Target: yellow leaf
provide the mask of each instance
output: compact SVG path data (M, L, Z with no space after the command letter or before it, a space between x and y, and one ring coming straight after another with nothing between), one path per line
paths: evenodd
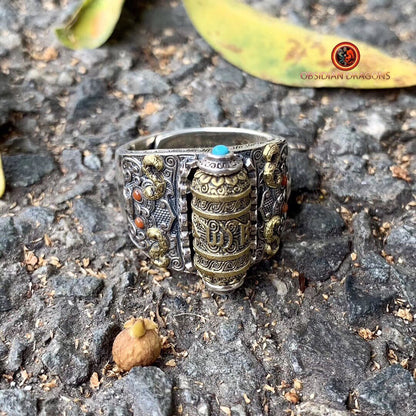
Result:
M56 29L56 34L60 42L65 46L71 49L93 49L99 47L105 43L111 35L119 19L124 1L125 0L85 0L66 25L62 28Z
M0 198L2 197L5 191L5 179L2 165L1 154L0 155Z
M334 47L340 43L351 40L335 36L320 34L312 30L294 25L279 18L275 18L254 9L238 0L184 0L184 4L191 21L204 39L229 62L252 75L273 82L292 86L307 87L381 88L402 87L416 85L416 64L389 56L363 42L352 41L358 47L361 56L358 66L349 71L340 71L332 64L331 53ZM344 79L315 79L301 78L302 73L315 74L326 73L330 74L334 73L342 75ZM359 79L359 74L373 74L377 73L388 74L389 79L372 79Z

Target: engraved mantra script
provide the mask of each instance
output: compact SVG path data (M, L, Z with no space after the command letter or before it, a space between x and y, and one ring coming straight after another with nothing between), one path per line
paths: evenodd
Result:
M220 247L224 250L230 249L234 241L234 235L230 228L232 227L239 230L238 236L240 237L239 246L244 246L250 239L251 226L249 222L245 223L235 220L227 221L226 223L220 222L213 223L211 222L207 223L200 221L198 217L194 216L193 220L197 223L194 231L197 238L205 237L209 246L216 247ZM199 232L199 227L203 227L205 236L201 236Z

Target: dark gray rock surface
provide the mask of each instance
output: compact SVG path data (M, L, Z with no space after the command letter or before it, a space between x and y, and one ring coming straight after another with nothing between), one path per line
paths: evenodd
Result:
M27 343L17 337L13 339L11 344L7 360L6 367L7 371L15 372L20 369L23 361L23 355L27 347Z
M37 401L32 393L23 391L18 389L11 389L9 390L0 390L0 409L8 416L31 416L36 414L37 410Z
M155 367L137 367L132 369L122 382L126 394L130 395L133 405L133 412L134 416L169 416L172 412L172 390L173 386L171 380L167 377L163 371Z
M410 373L398 365L394 365L383 370L373 377L364 381L357 386L358 391L363 411L371 412L375 416L385 416L389 415L406 416L413 414L416 407L416 384Z
M1 256L15 249L19 239L17 230L16 229L13 218L7 217L3 217L5 218L0 218L0 256Z
M11 187L25 187L39 182L44 176L53 171L55 166L53 158L50 154L21 154L19 155L3 156L4 173L7 181L7 185Z
M59 45L51 28L58 26L78 7L79 1L0 1L0 151L5 168L7 189L0 202L0 411L12 415L139 416L160 415L197 416L349 416L416 416L414 374L416 367L416 241L416 156L415 89L368 90L296 88L273 84L244 73L220 57L195 31L180 1L155 1L126 2L119 24L110 40L97 50L71 51ZM115 170L115 148L139 136L166 130L206 126L243 127L280 135L287 138L292 189L287 222L277 257L250 268L244 286L226 297L208 293L196 275L161 275L131 243L120 207ZM362 39L388 53L415 61L416 4L407 0L321 0L247 0L253 7L324 33L339 33L345 40ZM152 368L137 368L128 373L118 373L111 356L112 342L131 316L152 317L159 325L165 348Z
M306 389L317 389L329 398L333 398L336 403L342 404L347 400L349 391L365 374L371 358L371 348L366 342L339 325L335 322L320 318L314 317L307 322L306 327L299 330L298 334L288 339L286 347L290 353L290 362L296 375L310 384Z
M51 284L56 296L83 297L90 297L96 295L100 290L104 286L102 280L95 277L89 276L75 278L63 275L59 275L51 278Z
M88 198L82 198L76 200L74 206L74 214L79 220L81 224L88 232L93 233L100 231L106 228L107 224L107 219L103 210L100 205L96 202Z
M149 94L158 96L168 92L170 88L166 81L158 74L147 69L136 71L126 72L121 75L116 84L117 88L126 94L141 95L145 95Z
M76 386L86 381L89 374L89 362L86 357L85 358L81 352L76 351L74 346L65 341L61 341L54 339L48 346L45 353L41 357L43 363L48 369L51 374L57 376L65 383Z
M305 234L315 238L341 235L344 227L344 222L337 212L317 204L304 204L300 213L297 217L297 232L300 234Z

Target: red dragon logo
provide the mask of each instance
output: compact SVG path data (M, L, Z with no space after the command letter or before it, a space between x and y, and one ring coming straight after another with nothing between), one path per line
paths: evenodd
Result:
M349 42L343 42L336 45L333 49L331 54L331 58L333 63L335 67L341 70L346 71L352 70L354 68L358 65L360 58L360 53L357 47L353 44Z

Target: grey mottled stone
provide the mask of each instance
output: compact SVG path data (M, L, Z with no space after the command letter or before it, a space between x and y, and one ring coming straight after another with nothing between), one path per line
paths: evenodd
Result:
M103 209L93 200L89 198L82 198L76 200L74 204L74 212L75 216L79 219L81 224L85 229L91 233L94 233L98 231L101 231L107 228L107 218Z
M348 315L350 323L355 325L363 322L366 317L369 316L380 315L385 308L393 299L396 294L393 290L384 296L380 295L376 292L376 294L370 293L363 290L356 286L353 277L349 276L345 283L345 288L348 305Z
M16 246L18 244L19 238L17 230L14 224L13 218L9 217L0 217L0 257L5 254L13 250ZM0 296L1 298L1 293Z
M226 88L242 88L244 84L245 80L243 74L239 69L229 65L219 67L214 70L214 78L218 83L222 85Z
M204 102L204 106L206 110L206 119L212 122L219 122L223 120L224 116L224 111L221 106L219 101L218 98L217 98L213 96L209 96Z
M21 237L26 241L33 240L37 238L42 238L48 230L50 226L54 221L55 215L54 211L48 208L38 207L29 207L25 209L15 217L15 225Z
M357 386L357 390L359 394L359 401L361 410L373 415L374 416L408 416L416 413L416 384L409 371L405 370L399 365L393 365L382 370L373 377L364 381Z
M8 371L15 372L19 370L22 364L23 360L23 355L25 351L28 346L26 342L17 337L13 339L11 344L7 360L6 367Z
M98 156L94 154L90 153L84 157L84 165L88 168L95 171L99 170L101 167L101 162Z
M248 348L239 340L223 343L209 343L204 345L197 341L188 349L189 356L182 366L182 370L184 374L191 378L206 383L209 379L209 386L216 389L216 394L220 402L225 402L230 405L235 404L240 402L241 392L245 392L250 397L256 398L255 392L261 385L263 379L266 375L263 368L256 365L256 358ZM232 383L224 382L220 381L233 380Z
M175 116L171 120L168 124L167 129L170 130L181 129L195 127L202 127L204 123L203 117L200 113L191 111L185 111L187 112L182 112Z
M335 402L346 401L350 390L364 375L371 358L371 348L366 342L337 323L325 317L314 314L303 327L297 330L288 340L285 346L289 351L291 364L295 373L304 381L304 386L311 391L319 391L325 396L329 397ZM334 394L339 396L334 401ZM338 380L335 388L334 380Z
M126 94L141 95L147 95L147 94L159 96L169 92L170 87L166 81L158 74L148 69L144 69L131 72L123 72L119 78L116 85L118 89Z
M324 240L315 239L296 242L292 241L284 243L279 254L287 266L291 267L300 272L304 273L306 278L315 281L324 281L330 278L336 271L346 256L349 252L349 242L347 237L339 237L327 238Z
M85 179L79 182L78 182L71 188L67 191L55 197L53 201L56 204L60 204L76 197L77 196L90 192L94 189L94 182L88 179Z
M2 156L3 160L4 174L5 174L7 186L14 188L19 187L24 187L32 185L38 182L46 175L50 173L54 170L55 165L53 157L49 154L43 153L45 154L23 154L6 156Z
M390 348L398 349L404 353L409 357L414 357L415 353L415 342L409 335L405 334L403 330L401 331L391 326L387 326L382 329L383 337L387 338L387 343Z
M0 409L8 416L32 416L36 415L37 411L37 401L33 394L29 392L24 391L17 389L12 389L8 390L0 390Z
M317 125L310 120L305 119L300 122L294 122L291 118L287 117L280 117L275 119L269 128L269 131L274 134L280 135L286 138L290 144L295 145L295 144L306 149L313 144L316 135L317 129Z
M97 278L90 276L85 276L77 278L62 275L58 275L50 279L53 288L56 296L64 296L85 297L89 297L96 296L103 286L103 281Z
M416 227L410 224L398 227L394 227L390 233L387 239L386 244L386 251L397 259L400 258L404 261L404 265L405 265L411 268L416 268Z
M291 178L291 188L293 193L297 194L303 191L315 191L319 189L320 185L320 179L317 167L314 161L308 158L308 156L305 152L289 151L288 160L289 171Z
M51 398L44 400L40 401L40 410L38 416L48 416L62 414L67 414L73 416L82 416L86 414L81 411L79 404L74 403L66 401L62 398L58 397L56 398Z
M359 4L359 0L348 0L340 2L336 0L324 0L319 4L322 4L322 7L334 9L337 13L344 15L349 13Z
M172 390L173 386L172 382L169 378L163 371L156 367L134 367L129 373L121 382L127 394L131 396L133 404L133 410L134 416L170 416L172 413Z
M82 152L78 149L64 149L61 155L61 159L62 169L65 173L70 172L75 172L77 173L85 171L85 168L82 163Z
M396 45L399 43L399 39L395 33L386 25L380 25L379 21L369 20L362 16L353 16L338 26L337 32L343 35L349 36L358 40L360 40L382 47L390 45Z
M72 108L71 116L75 119L79 119L88 117L95 112L98 107L102 106L103 102L106 98L107 85L104 80L97 78L87 78L77 86L75 94L72 98L71 104Z
M302 412L309 416L350 416L350 412L346 411L340 410L335 409L324 403L312 402L307 401L307 402L302 403L298 406L297 406L302 415Z
M91 353L96 363L102 363L110 360L111 358L112 345L115 338L120 331L120 329L115 323L107 322L93 329L93 337L91 347L90 346Z
M353 240L353 244L355 252L361 257L363 257L370 251L375 250L375 243L372 232L371 221L370 216L364 211L362 211L353 217L353 227L354 231Z
M337 212L318 204L304 204L300 213L296 218L297 228L297 233L311 237L324 237L341 235L344 227L344 222Z
M42 361L52 375L58 375L63 382L76 386L84 382L88 379L90 363L84 355L80 352L76 351L73 342L66 342L55 339L48 345L46 352L42 356Z

